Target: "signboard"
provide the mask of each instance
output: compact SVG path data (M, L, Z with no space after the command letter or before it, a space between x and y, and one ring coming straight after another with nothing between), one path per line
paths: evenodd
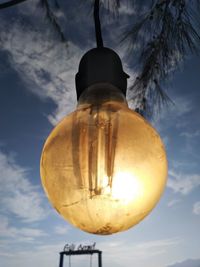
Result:
M95 250L95 246L96 244L94 241L94 243L90 245L86 245L78 244L80 245L70 244L66 244L64 247L64 252L75 251L88 251Z

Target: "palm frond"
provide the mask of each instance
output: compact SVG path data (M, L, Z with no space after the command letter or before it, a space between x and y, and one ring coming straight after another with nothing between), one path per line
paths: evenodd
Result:
M51 23L55 30L58 34L59 35L62 42L67 42L67 40L65 36L63 31L62 31L61 27L58 22L56 17L48 1L49 0L40 0L39 5L40 3L40 5L45 11L46 18L47 18L50 23ZM54 4L55 4L57 9L60 8L58 2L55 0Z
M169 77L169 74L178 67L182 59L190 53L198 53L200 48L200 36L198 24L198 18L195 13L195 8L200 1L172 0L155 0L149 10L145 13L136 21L131 30L125 34L123 40L129 43L129 51L134 56L139 53L137 64L138 77L132 85L130 89L136 102L137 108L140 112L145 113L148 107L150 102L153 110L156 106L162 106L161 104L170 102L169 98L165 92L163 87ZM190 4L195 1L194 5Z

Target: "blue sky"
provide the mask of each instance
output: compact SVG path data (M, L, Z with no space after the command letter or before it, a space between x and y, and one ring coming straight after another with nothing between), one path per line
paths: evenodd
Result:
M43 144L50 131L59 120L74 109L76 105L76 100L74 80L80 58L83 53L94 46L91 18L87 12L83 14L80 2L74 3L61 1L65 14L57 11L57 16L61 24L65 26L65 33L69 41L68 46L60 42L58 37L48 21L44 20L44 13L37 5L37 1L29 1L16 7L1 11L0 28L0 144L0 267L26 266L33 267L38 266L49 267L58 266L59 253L66 243L97 243L97 248L103 250L103 266L109 266L126 267L130 266L145 267L165 267L169 266L184 267L197 267L200 263L200 156L200 109L199 105L200 95L199 87L200 83L200 60L196 57L189 57L181 67L171 78L167 88L167 92L175 104L163 109L153 117L152 123L159 132L165 142L169 163L169 171L167 187L161 200L152 213L140 224L128 231L111 236L97 236L88 234L76 229L63 220L50 205L41 187L39 171L40 156ZM106 45L117 50L122 58L125 70L134 78L134 73L126 55L126 49L115 42L123 29L119 28L119 23L111 19L103 23ZM126 25L134 14L134 8L122 5L120 12L120 25ZM86 256L80 259L71 259L75 266L89 266L89 260ZM98 265L94 258L94 266ZM177 265L173 265L178 262L184 262Z

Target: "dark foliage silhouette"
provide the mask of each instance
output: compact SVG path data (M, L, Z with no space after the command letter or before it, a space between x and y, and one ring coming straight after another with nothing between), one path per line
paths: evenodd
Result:
M136 109L139 113L146 114L151 114L157 107L161 107L165 103L169 103L170 101L165 89L167 82L173 71L177 69L182 61L190 54L198 54L200 46L200 0L155 0L149 1L129 0L105 0L100 2L113 14L117 14L120 8L121 2L130 2L137 11L134 15L133 24L128 26L129 30L126 30L120 41L127 46L127 53L129 53L129 58L133 58L134 66L138 74L135 80L130 87L130 97L134 100ZM45 10L45 16L53 26L62 41L67 43L67 40L57 19L55 12L61 8L57 0L39 0L39 6ZM12 0L0 4L0 9L7 8L29 0ZM119 19L118 15L115 19Z

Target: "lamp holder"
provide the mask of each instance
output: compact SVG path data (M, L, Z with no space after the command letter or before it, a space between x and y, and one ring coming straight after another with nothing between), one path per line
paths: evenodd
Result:
M121 60L117 53L112 50L112 49L104 47L98 47L90 50L84 54L80 61L78 73L77 73L75 78L76 86L77 98L78 100L83 91L90 86L99 83L109 83L113 85L122 91L122 92L126 97L127 84L127 80L130 76L124 72L123 69Z

